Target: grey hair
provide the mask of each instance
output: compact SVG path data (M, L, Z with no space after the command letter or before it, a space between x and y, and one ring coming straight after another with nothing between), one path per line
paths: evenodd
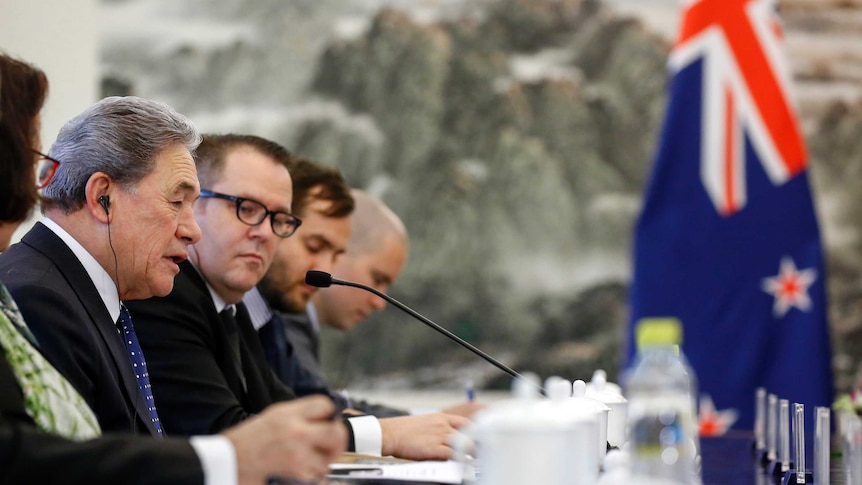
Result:
M45 207L59 207L67 213L80 209L85 203L85 190L87 182L94 173L103 172L124 189L132 191L139 181L154 170L157 156L165 149L179 143L193 153L201 141L201 136L191 121L164 103L129 96L104 98L64 125L50 151L50 155L61 162L52 180L42 193Z

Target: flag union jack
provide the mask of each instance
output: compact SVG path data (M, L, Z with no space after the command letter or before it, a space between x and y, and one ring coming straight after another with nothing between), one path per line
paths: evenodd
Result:
M788 94L788 71L783 61L781 28L775 16L775 0L700 0L687 2L682 18L680 34L672 52L669 64L671 71L676 72L698 59L704 59L703 87L704 113L702 119L701 180L716 210L724 216L730 216L745 207L747 201L744 144L746 133L751 141L760 162L774 185L781 185L806 168L807 155L803 140Z

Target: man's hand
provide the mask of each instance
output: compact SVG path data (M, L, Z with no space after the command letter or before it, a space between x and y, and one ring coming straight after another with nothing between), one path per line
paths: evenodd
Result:
M443 413L461 416L467 418L471 418L476 413L486 408L486 405L471 401L466 401L442 410Z
M445 460L451 458L452 450L448 445L449 438L455 431L469 424L469 420L460 416L437 413L433 414L387 418L379 420L382 431L382 454L395 456L401 458L416 460Z
M260 485L267 482L270 477L294 479L304 482L314 482L323 478L328 472L328 467L346 448L347 432L341 420L332 420L331 416L335 409L330 400L319 396L315 396L272 405L262 413L247 420L223 433L232 443L236 451L239 483Z

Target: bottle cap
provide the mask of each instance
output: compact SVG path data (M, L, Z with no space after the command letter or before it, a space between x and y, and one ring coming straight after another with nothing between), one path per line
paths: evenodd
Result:
M662 317L660 318L644 318L639 321L636 328L636 339L638 349L652 346L679 345L682 340L682 327L680 322L677 318L671 317Z

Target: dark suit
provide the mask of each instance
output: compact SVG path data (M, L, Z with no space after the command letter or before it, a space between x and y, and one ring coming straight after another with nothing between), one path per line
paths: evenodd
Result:
M291 343L286 337L284 320L279 312L274 312L270 320L258 330L258 335L263 348L266 360L280 381L292 389L299 396L306 396L316 394L328 395L336 401L337 406L341 409L347 407L337 394L333 394L324 381L306 370L295 354Z
M203 279L190 262L184 262L174 284L174 289L167 297L131 302L127 305L135 323L138 337L146 357L156 403L162 423L167 432L187 435L216 433L249 417L275 402L289 400L295 397L292 390L278 382L266 363L254 330L243 305L238 305L236 318L240 335L241 369L236 365L225 328Z
M294 354L304 368L314 376L321 380L325 380L320 365L320 338L319 331L315 329L310 319L306 313L292 313L278 312L285 324L286 337L293 347Z
M103 431L156 434L142 396L137 389L137 383L123 343L116 326L86 270L66 244L54 232L38 222L22 240L0 255L0 277L17 303L25 321L40 344L40 351L70 382L93 410Z
M332 391L319 372L319 335L313 327L307 314L293 314L273 310L273 317L257 331L267 361L279 379L294 390L299 397L314 394L328 394L335 402L339 409L351 408L379 418L403 416L409 414L406 410L391 407L362 400L358 401L349 400L340 394ZM314 372L307 368L304 361L310 358L314 360ZM305 359L299 356L300 349L305 349Z
M23 394L7 362L2 347L0 347L0 484L51 483L82 484L203 484L203 473L198 455L187 441L170 439L160 440L143 437L107 436L81 443L75 442L37 430L24 409Z

